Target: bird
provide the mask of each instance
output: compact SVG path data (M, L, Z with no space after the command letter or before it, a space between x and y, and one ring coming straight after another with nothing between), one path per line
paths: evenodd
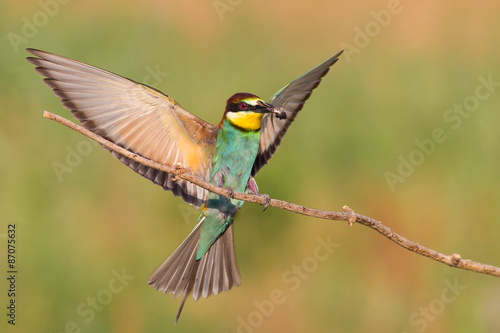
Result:
M99 68L62 56L28 47L28 52L34 55L26 58L28 62L36 66L35 70L45 77L44 81L83 127L108 140L136 154L165 165L181 165L188 173L214 185L227 188L234 191L258 194L258 187L254 177L275 153L285 134L311 94L338 59L343 50L282 88L266 102L255 94L241 92L233 95L227 100L220 124L213 125L188 112L171 97L152 87ZM198 208L202 208L193 230L169 258L155 270L147 281L150 286L174 297L183 296L175 320L176 325L187 299L191 293L194 301L227 291L241 284L241 277L236 259L233 232L235 214L242 207L243 201L221 196L171 174L141 164L111 150L112 155L139 174Z

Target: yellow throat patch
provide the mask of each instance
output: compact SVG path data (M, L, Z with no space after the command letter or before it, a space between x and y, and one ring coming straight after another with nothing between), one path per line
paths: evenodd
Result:
M264 115L263 113L245 112L227 112L226 117L230 122L236 126L245 130L254 131L261 129L261 123Z

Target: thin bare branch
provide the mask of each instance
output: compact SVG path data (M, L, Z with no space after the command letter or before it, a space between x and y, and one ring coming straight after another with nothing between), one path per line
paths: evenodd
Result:
M281 200L269 198L267 195L254 195L236 192L226 188L218 187L202 180L186 172L182 167L178 166L174 167L161 164L131 152L60 116L45 111L43 116L60 123L96 141L102 145L126 157L144 165L166 172L173 174L179 179L184 179L217 194L228 197L230 196L235 199L267 205L297 213L308 216L324 219L342 221L346 221L351 225L355 223L367 226L375 230L387 238L406 249L439 262L443 263L449 266L500 277L500 268L466 259L462 259L460 255L455 253L450 255L446 255L418 244L403 237L391 230L391 229L375 219L356 213L347 206L343 207L344 212L336 212L314 209Z

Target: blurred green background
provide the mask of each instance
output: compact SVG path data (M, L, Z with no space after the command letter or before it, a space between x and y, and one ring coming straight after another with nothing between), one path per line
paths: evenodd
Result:
M457 252L465 258L500 266L500 86L481 87L481 78L500 83L500 3L492 1L358 1L354 2L217 0L193 2L171 1L4 1L0 3L2 42L0 136L0 240L2 331L17 332L486 332L500 331L500 280L484 275L453 269L405 250L366 227L323 221L272 208L263 213L260 205L246 204L237 217L235 227L236 247L243 285L219 296L187 303L178 325L172 325L180 302L151 289L145 280L189 234L199 212L131 171L98 146L92 145L81 135L42 117L43 109L71 118L26 59L25 47L38 48L76 59L152 85L173 97L188 110L214 124L219 122L226 99L235 92L248 91L265 98L341 49L348 48L300 113L273 159L256 177L262 194L316 208L339 211L346 204L359 213L378 219L405 237L446 254ZM6 237L8 224L17 224L17 326L7 325ZM429 144L434 129L443 129L445 142ZM463 105L465 112L446 122L454 105ZM72 169L58 177L53 168L55 162ZM387 172L404 175L391 185L387 180ZM69 151L77 151L79 158L67 162ZM318 246L331 241L330 254ZM427 155L416 142L427 142ZM400 163L416 163L412 171Z

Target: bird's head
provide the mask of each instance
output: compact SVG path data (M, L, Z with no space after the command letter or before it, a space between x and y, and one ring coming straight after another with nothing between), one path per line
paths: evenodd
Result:
M262 120L265 114L273 112L275 108L272 104L267 103L257 96L249 93L237 93L228 99L224 115L220 125L221 127L226 119L229 122L233 125L245 131L255 131L260 129Z

